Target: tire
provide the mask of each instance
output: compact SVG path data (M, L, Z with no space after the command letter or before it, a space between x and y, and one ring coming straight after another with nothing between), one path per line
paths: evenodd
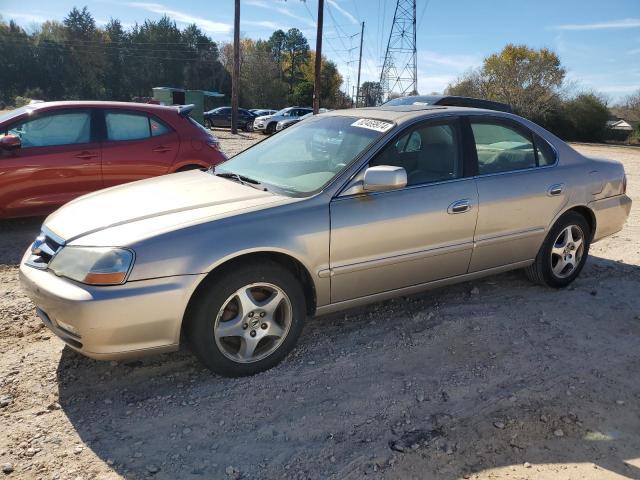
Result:
M568 212L559 219L550 230L541 247L533 264L525 269L525 273L530 280L535 283L555 288L562 288L567 286L575 280L580 273L587 259L592 236L591 229L584 216L576 212ZM567 236L567 231L571 232L569 242Z
M265 132L266 134L270 135L274 133L275 131L275 123L273 122L268 124L266 129Z
M246 132L252 132L253 130L253 124L248 122L244 124L243 130Z
M211 121L212 120L206 119L204 121L204 126L208 129L212 129L213 125Z
M187 317L187 335L193 351L200 361L214 372L227 377L236 377L252 375L274 367L289 353L296 343L306 320L305 299L302 286L297 278L287 269L274 262L264 262L257 264L243 263L232 265L201 288Z

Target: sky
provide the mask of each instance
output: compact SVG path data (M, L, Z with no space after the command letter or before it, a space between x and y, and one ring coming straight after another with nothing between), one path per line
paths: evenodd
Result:
M442 92L450 82L468 70L479 66L486 56L499 51L508 43L524 44L535 48L548 47L556 52L567 70L567 79L575 90L597 90L615 102L640 89L640 0L417 0L418 89L420 93ZM0 15L6 20L12 18L27 28L48 19L62 20L72 7L87 5L99 25L118 17L125 27L169 14L181 27L194 22L217 42L232 41L234 0L93 0L74 1L0 0ZM362 70L362 81L378 80L397 0L325 0L323 54L336 62L344 80L342 88L351 91L357 76L359 37L362 20L365 24ZM315 48L318 0L241 0L241 36L267 39L275 29L299 28L309 40L311 48Z

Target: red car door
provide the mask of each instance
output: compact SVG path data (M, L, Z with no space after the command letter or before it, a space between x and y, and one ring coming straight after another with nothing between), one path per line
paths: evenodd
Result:
M0 151L0 216L9 217L36 216L49 213L56 208L78 196L102 188L100 146L96 141L92 130L92 109L56 109L36 112L30 117L17 120L3 128L0 135L10 134L18 136L21 141L20 147L7 151Z
M104 140L102 144L102 170L104 186L107 187L168 173L178 153L180 144L179 137L176 132L160 120L145 113L126 110L114 109L104 111Z

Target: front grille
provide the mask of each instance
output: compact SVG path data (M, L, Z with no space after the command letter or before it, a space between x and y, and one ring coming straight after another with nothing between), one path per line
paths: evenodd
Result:
M31 247L31 253L26 262L27 265L41 269L46 269L49 263L56 254L61 250L65 243L64 240L49 230L43 227L43 228L40 234L33 243Z

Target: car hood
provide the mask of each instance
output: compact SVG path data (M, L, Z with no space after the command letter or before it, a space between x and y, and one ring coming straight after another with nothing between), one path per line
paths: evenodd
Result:
M44 225L69 243L82 237L98 241L113 241L113 246L121 245L159 232L171 230L187 225L227 216L237 212L264 208L279 203L286 203L292 199L248 186L201 171L190 171L148 179L103 190L80 197L62 207L47 218ZM127 235L98 235L106 231L115 233L127 231Z
M254 121L265 121L275 117L272 115L265 115L263 116L259 116L254 119Z

